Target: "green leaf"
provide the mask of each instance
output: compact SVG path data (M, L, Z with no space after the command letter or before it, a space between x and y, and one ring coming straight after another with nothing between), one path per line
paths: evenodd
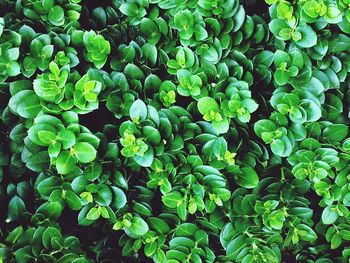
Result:
M59 174L63 174L64 175L70 173L76 166L76 160L72 154L68 151L64 150L66 151L61 152L58 157L56 161L56 167Z
M281 86L287 84L289 79L289 73L285 70L277 69L274 74L275 80L277 84Z
M10 200L10 201L8 205L8 213L7 215L10 220L13 221L17 220L23 217L24 215L23 213L27 211L27 210L24 203L22 199L16 195Z
M305 224L299 224L295 227L297 227L299 236L301 240L311 242L316 240L317 239L317 235L314 230Z
M276 154L277 155L282 156L285 150L285 145L283 141L284 140L279 139L275 139L271 144L271 148L272 152Z
M62 179L56 176L52 176L43 180L38 184L36 188L40 195L47 197L56 189L60 187L62 184Z
M161 136L158 130L150 126L144 126L142 130L143 136L144 134L145 140L146 142L151 144L154 145L159 145L161 141Z
M161 218L151 217L153 218L149 218L148 221L150 224L151 228L155 229L158 233L166 234L167 233L170 231L170 228L168 224L165 220L159 219Z
M194 233L198 230L198 228L195 224L189 223L182 223L182 224L177 226L175 234L178 236L192 237Z
M157 262L165 262L167 261L166 256L163 250L159 249L158 249L155 256L154 257L156 261L157 259Z
M274 211L270 214L269 219L270 224L272 228L279 230L280 230L284 227L283 226L285 220L285 216L283 211L281 210L277 210L279 211Z
M270 23L269 24L269 28L270 30L274 35L279 37L280 36L280 32L285 29L290 29L290 27L284 19L272 19Z
M243 25L246 18L245 9L243 6L244 5L240 5L238 9L233 18L234 24L233 32L237 32ZM228 14L230 14L229 12Z
M276 124L273 121L269 120L260 120L256 122L254 126L254 130L258 137L259 135L260 139L262 137L262 133L267 132L272 132L276 130L277 128Z
M85 176L87 180L93 181L97 179L102 173L102 165L100 164L93 163L86 168L84 172L84 176Z
M24 231L23 227L21 226L19 226L17 227L8 234L8 236L7 236L5 241L8 242L12 243L13 244L17 242L17 241L22 235Z
M51 63L50 61L49 67L50 71L56 76L59 76L60 74L60 70L57 64L53 61Z
M195 245L194 241L189 238L185 237L174 237L176 238L172 238L169 243L170 248L182 247L186 247L190 249L195 246Z
M345 230L340 230L340 235L342 239L349 241L350 239L350 231L348 230L343 229Z
M51 24L53 24L55 26L60 26L64 24L64 11L62 7L58 6L55 6L50 9L50 10L47 17Z
M274 55L273 57L275 65L279 67L283 62L288 63L286 64L290 64L291 60L291 59L288 53L285 52L281 50L277 50Z
M143 80L145 79L145 75L141 69L137 66L133 64L130 63L125 67L124 72L125 76L130 79Z
M57 219L61 216L63 209L63 208L60 203L61 202L54 202L46 203L47 205L43 208L44 209L39 211L44 214L50 219L55 220L59 220ZM38 212L41 207L36 211Z
M127 202L127 199L125 194L119 187L113 186L111 187L113 195L113 200L112 205L115 209L119 209L125 206Z
M234 260L237 256L247 244L246 243L244 237L241 235L239 235L239 236L233 239L228 245L226 251L226 253L229 258Z
M143 55L144 55L146 59L150 62L151 65L155 65L157 60L157 54L158 56L157 48L155 46L148 43L146 43L146 44L142 46Z
M82 204L80 199L73 191L69 190L65 191L65 195L64 193L66 203L70 209L75 210L80 210L82 208Z
M143 156L136 155L132 158L134 159L136 163L143 167L150 167L152 165L154 158L154 152L152 147L149 147L147 151L143 154Z
M248 166L241 168L241 173L237 176L236 183L241 186L249 189L257 186L259 182L259 178L255 170L252 168Z
M68 149L73 146L76 142L76 137L73 131L69 130L65 129L67 130L63 130L59 131L57 140L61 140L59 141L63 143L62 144L63 149Z
M221 134L222 133L226 133L228 130L230 125L229 123L229 119L226 118L220 121L213 121L213 126L216 131Z
M216 139L215 139L213 143L213 153L217 159L223 159L227 151L227 143L225 139L221 137L220 137Z
M19 75L21 71L20 70L20 64L19 66L18 62L14 61L9 61L7 65L6 72L10 77L13 77Z
M199 112L203 115L208 112L212 111L216 112L219 110L219 106L217 102L212 98L208 97L204 97L200 99L199 99L197 107L198 107Z
M26 95L19 100L17 105L16 107L17 114L24 118L32 119L36 117L41 110L42 108L39 98L34 92L27 92ZM21 92L25 92L23 91L22 91L15 95L20 96Z
M343 204L346 206L350 206L350 193L346 193L343 199Z
M322 215L322 222L327 225L334 223L337 219L338 219L339 215L334 206L328 206L323 210Z
M56 134L52 132L48 131L39 131L38 133L38 137L44 144L48 145L52 143L56 138Z
M271 66L272 62L273 62L274 54L273 52L267 50L263 50L265 51L262 51L255 56L254 55L253 61L255 65L259 65L262 64L267 66Z
M34 154L29 157L27 162L26 165L29 169L35 172L42 172L48 169L49 167L50 162L49 157L47 151L41 151Z
M350 48L350 41L349 43L350 37L348 36L343 34L339 34L331 41L329 49L330 52L335 53L337 54L347 50Z
M149 229L147 224L141 217L135 216L132 219L130 228L129 229L131 233L137 236L141 236L147 233Z
M96 158L97 152L94 147L90 144L86 142L78 142L74 147L75 152L75 156L76 156L78 161L82 163L89 163L93 161Z
M123 3L119 8L120 11L124 14L130 17L133 17L137 15L138 11L138 7L136 3L130 2L132 3Z
M15 258L17 263L28 263L32 261L33 259L32 254L32 250L31 246L25 246L23 247L18 249L14 252Z
M146 105L142 100L138 99L131 105L130 110L130 118L133 120L139 120L141 121L146 119L147 115L147 109Z
M149 243L145 245L144 251L146 256L148 257L152 257L155 253L157 249L157 243L155 242L151 243Z
M317 18L319 14L320 4L315 0L311 0L307 2L306 1L303 7L304 12L309 16L313 18Z
M337 5L335 3L333 4L329 4L327 7L327 11L325 17L325 21L331 24L337 24L341 22L342 20L342 13L339 9Z
M86 216L86 219L95 221L96 220L100 217L101 213L101 210L95 207L94 207L90 209Z
M47 249L51 249L52 247L52 239L57 236L58 237L62 237L62 236L60 232L57 228L53 227L48 227L43 233L42 238L42 242L45 248Z
M187 215L187 207L186 202L182 202L177 208L177 212L179 216L179 217L181 220L186 221Z
M331 249L335 249L339 247L341 245L342 241L342 239L339 233L335 233L337 234L334 234L331 240Z
M301 33L302 37L301 40L300 40L296 42L298 46L305 48L309 48L314 46L317 44L317 40L318 40L316 32L309 26L307 25L297 26L297 31Z
M287 136L282 136L281 139L273 139L271 143L271 149L273 153L281 157L287 157L291 154L293 149L292 144L290 140Z
M102 206L107 206L111 204L112 200L112 192L110 188L106 185L102 185L99 190L98 189L97 195L95 198L96 203L97 203Z
M182 195L178 192L175 191L167 194L162 197L162 200L165 205L170 208L176 208L178 205L182 200Z
M330 124L332 125L328 126L324 129L322 134L324 139L328 142L331 143L338 143L345 139L347 137L349 130L348 126L343 124Z

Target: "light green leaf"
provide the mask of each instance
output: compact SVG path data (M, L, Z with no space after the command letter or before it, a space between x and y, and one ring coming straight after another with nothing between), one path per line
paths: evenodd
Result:
M162 200L165 205L170 208L176 208L178 204L182 201L182 195L178 192L175 191L167 194L162 197Z
M322 215L322 222L327 225L334 223L338 218L339 216L337 211L336 210L335 206L328 206L323 210Z
M203 115L208 112L212 111L216 112L219 110L219 106L217 102L212 98L208 97L204 97L200 99L199 99L197 107L198 107L199 112Z
M132 219L130 228L129 229L131 233L137 236L141 236L147 233L149 229L147 224L141 217L135 216Z

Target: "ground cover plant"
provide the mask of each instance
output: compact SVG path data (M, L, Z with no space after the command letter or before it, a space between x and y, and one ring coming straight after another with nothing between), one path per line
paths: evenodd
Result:
M160 263L195 262L287 262L317 263L350 262L350 138L349 134L350 0L113 0L109 1L55 0L0 0L0 262L59 262L74 263L97 262L155 262Z

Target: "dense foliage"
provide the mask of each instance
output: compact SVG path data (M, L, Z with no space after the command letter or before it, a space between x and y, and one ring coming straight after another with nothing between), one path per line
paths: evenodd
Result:
M102 1L60 0L0 0L0 203L0 262L59 262L73 263L96 262L196 262L304 262L311 263L350 262L350 139L349 131L350 13L350 0L245 0L120 0Z

